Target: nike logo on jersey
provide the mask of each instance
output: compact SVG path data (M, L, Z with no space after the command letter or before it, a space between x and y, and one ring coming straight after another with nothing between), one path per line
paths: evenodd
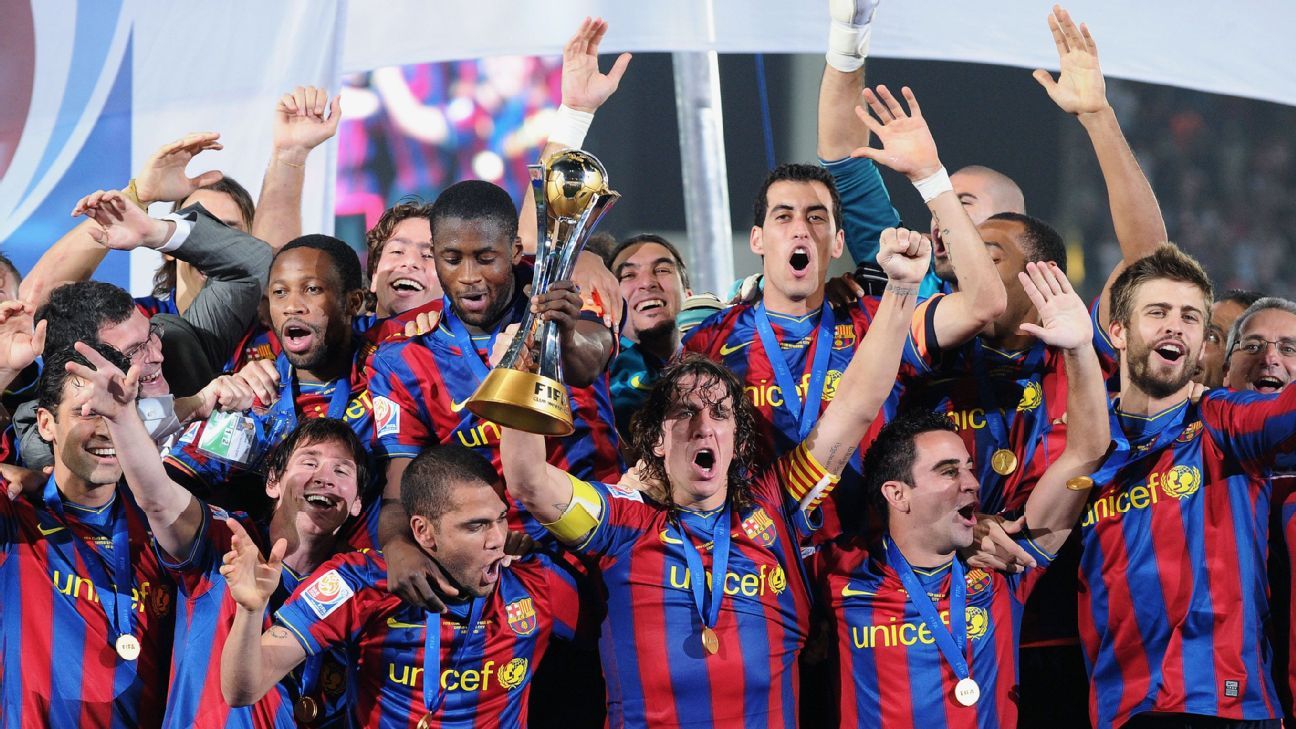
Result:
M750 341L731 346L727 344L723 345L720 350L720 356L727 356L732 353L750 345L753 342Z
M643 384L643 376L640 374L636 374L631 377L629 384L632 388L640 390L650 390L651 386Z
M66 527L58 526L48 529L42 525L38 525L38 529L42 535L47 536L64 530Z
M469 399L464 400L459 402L454 402L452 399L451 407L451 411L455 413L459 413L464 407Z
M841 592L842 597L871 596L876 596L876 592L852 589L848 582L843 588Z
M401 622L389 617L387 620L387 627L390 629L420 629L426 626L423 624L416 624Z

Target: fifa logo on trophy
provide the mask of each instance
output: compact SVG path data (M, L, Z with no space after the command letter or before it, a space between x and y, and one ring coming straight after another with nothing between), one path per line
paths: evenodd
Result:
M505 427L550 436L566 436L574 430L568 394L563 383L558 323L540 320L528 311L502 361L492 370L465 406L474 414ZM538 238L532 295L544 294L552 283L570 278L578 256L599 222L621 196L608 188L606 170L597 158L581 149L566 149L529 168L538 221ZM531 360L538 364L535 372L521 370L526 341L534 341Z

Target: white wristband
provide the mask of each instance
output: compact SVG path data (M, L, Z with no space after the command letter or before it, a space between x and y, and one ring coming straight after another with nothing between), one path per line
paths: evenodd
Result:
M553 126L548 139L549 143L556 144L570 148L579 149L583 145L585 137L594 117L593 113L574 110L564 105L560 105L554 118Z
M953 190L951 179L943 165L938 171L927 177L912 183L923 198L924 203L929 203L942 193Z
M825 56L828 65L845 73L851 73L863 66L868 53L871 37L871 24L860 26L833 21L830 26L828 42L828 50Z

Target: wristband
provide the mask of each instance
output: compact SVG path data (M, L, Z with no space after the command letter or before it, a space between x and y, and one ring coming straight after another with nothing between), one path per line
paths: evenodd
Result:
M944 192L953 191L952 183L945 167L942 166L938 171L927 177L912 183L923 198L924 203L929 203Z
M586 135L594 117L593 113L577 111L561 104L554 118L553 126L547 142L578 150L583 144Z
M834 20L829 27L828 50L825 56L828 65L845 73L851 73L862 67L868 54L871 38L871 24L860 26L844 23Z
M147 211L147 206L140 198L138 193L136 179L132 178L126 187L122 192L123 196L132 202L141 209Z
M594 488L587 482L567 474L573 488L572 497L567 508L557 521L549 523L540 522L545 528L566 544L576 544L598 526L598 521L592 514L602 511L602 502Z

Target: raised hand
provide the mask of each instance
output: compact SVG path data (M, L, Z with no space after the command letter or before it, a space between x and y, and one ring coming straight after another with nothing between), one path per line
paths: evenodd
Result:
M128 201L121 192L100 190L81 199L72 212L73 216L85 215L97 223L99 228L90 228L88 232L91 238L104 247L115 250L133 250L143 245L151 247L161 246L167 239L170 228L167 221L150 218L147 213Z
M862 106L856 108L857 115L882 144L884 148L860 147L852 152L851 156L871 159L904 175L912 181L921 180L937 172L942 167L934 140L915 96L909 87L902 87L902 93L909 108L908 112L883 84L875 91L866 88L862 93L865 102L877 118L872 117Z
M929 269L931 253L931 242L919 232L905 229L887 228L881 233L877 261L887 275L889 281L895 283L920 284Z
M291 92L283 95L276 106L273 130L273 142L276 153L291 155L290 163L303 164L308 153L317 146L335 135L341 118L340 95L335 95L330 103L327 91L313 86L299 86Z
M186 167L192 159L203 151L224 149L217 132L200 132L191 134L163 146L148 159L136 177L136 193L143 204L162 201L177 202L185 199L199 188L218 182L224 177L220 171L210 171L191 178L186 175Z
M231 598L245 611L259 613L264 610L271 597L280 585L283 559L287 544L282 538L274 544L268 560L263 558L259 550L242 525L232 518L225 521L232 533L231 550L224 555L220 572L226 580Z
M1049 96L1062 110L1074 115L1099 112L1109 107L1105 91L1105 81L1100 68L1096 43L1084 23L1077 26L1065 9L1056 4L1048 20L1059 56L1060 75L1056 82L1047 70L1038 69L1033 72L1033 76L1045 90Z
M1062 349L1074 349L1091 344L1093 333L1092 320L1089 309L1081 298L1074 290L1066 276L1054 263L1028 262L1025 272L1019 272L1018 276L1023 288L1039 313L1041 324L1022 323L1019 328L1022 332L1036 337L1048 345Z
M46 320L33 325L34 305L28 302L16 301L0 302L0 371L13 376L32 364L43 351L46 331Z
M586 17L576 33L566 44L563 51L561 92L563 105L578 111L593 113L616 91L631 59L631 53L621 53L607 74L600 73L598 63L598 47L608 28L606 21Z
M74 346L77 352L89 361L90 367L71 360L65 364L66 371L79 379L82 383L73 402L80 406L82 417L97 415L116 421L123 413L135 411L141 365L133 364L126 374L94 349L82 342L76 342Z

